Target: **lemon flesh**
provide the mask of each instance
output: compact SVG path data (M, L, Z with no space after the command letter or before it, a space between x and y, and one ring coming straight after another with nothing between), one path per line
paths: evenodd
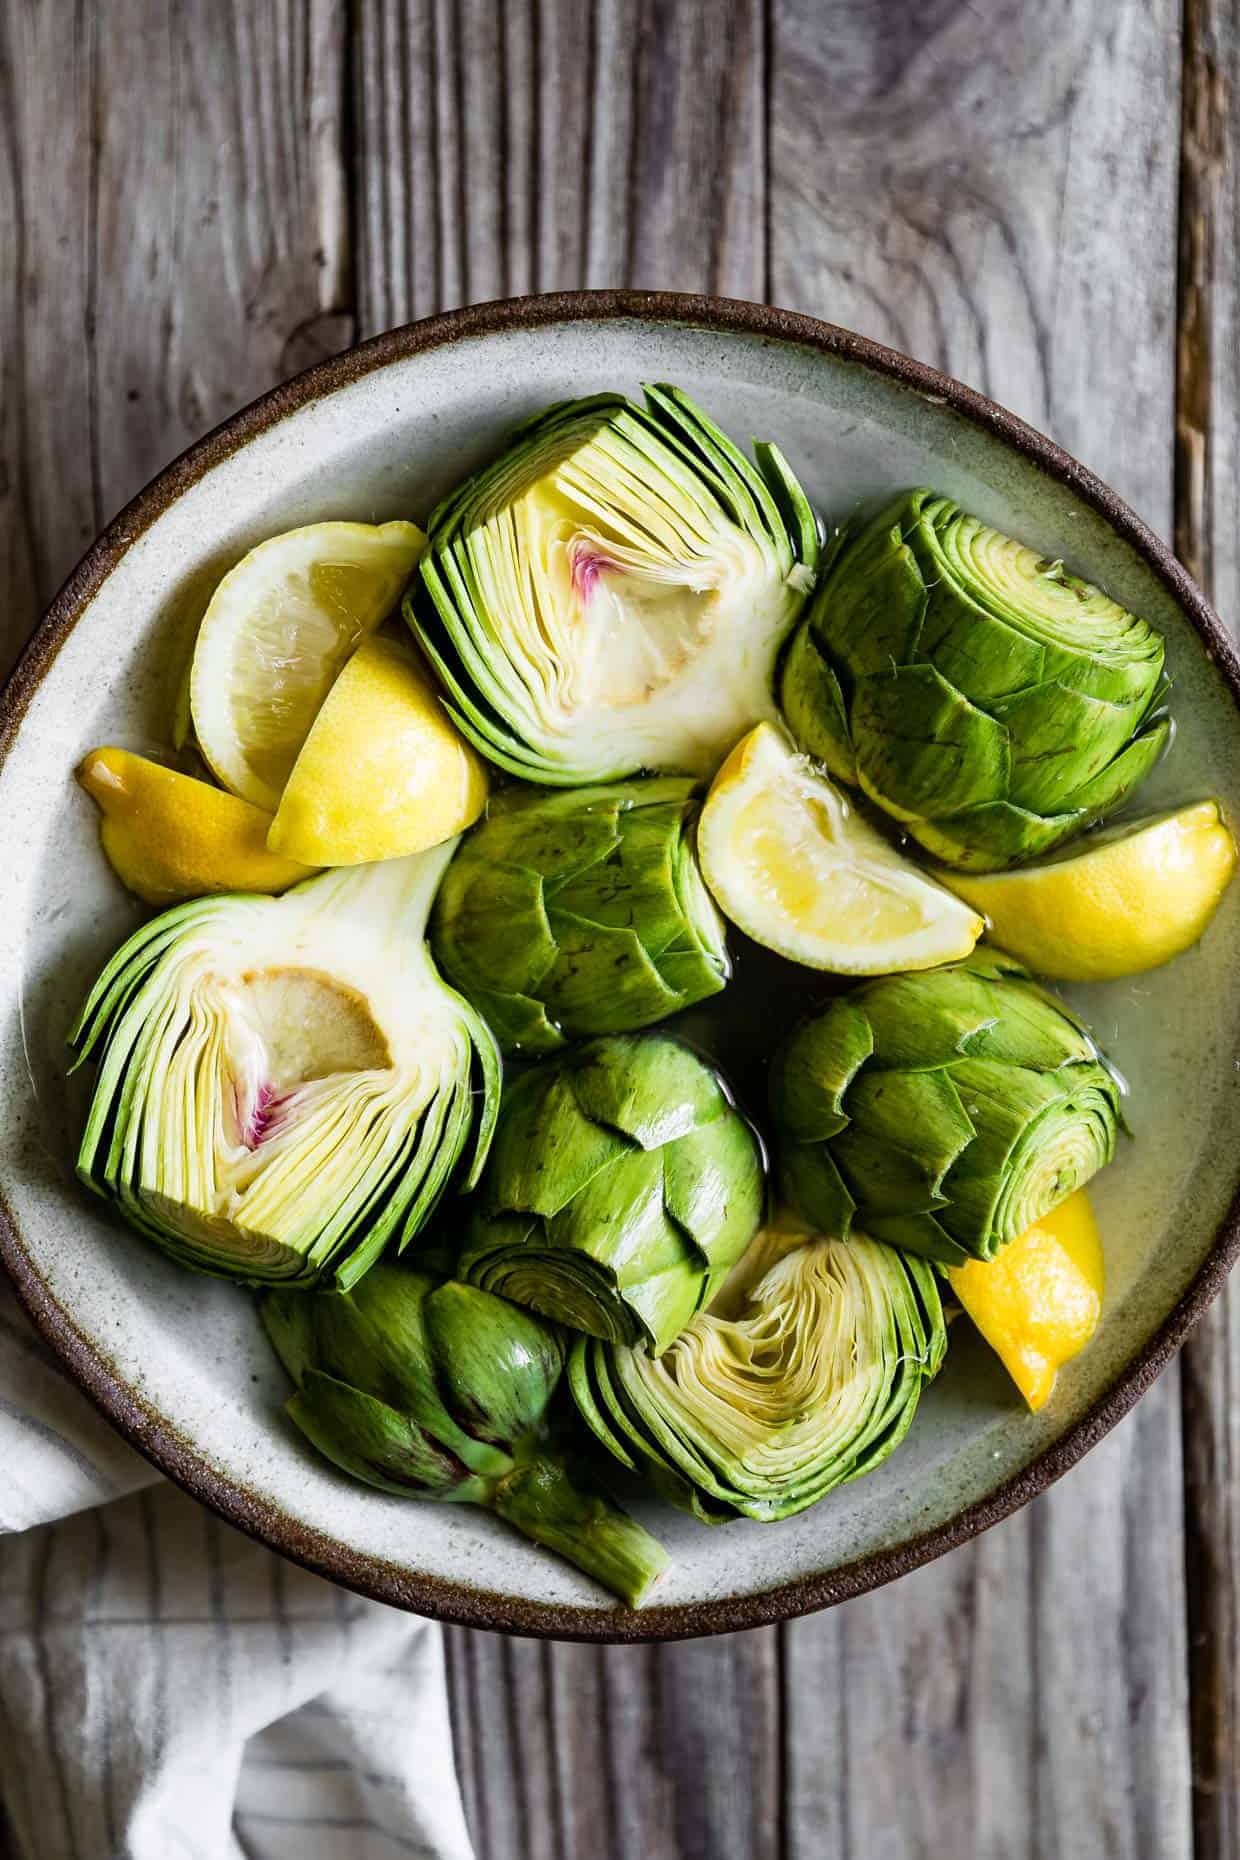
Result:
M994 940L1041 975L1062 980L1106 980L1140 973L1165 963L1197 942L1214 915L1236 866L1236 847L1216 801L1209 800L1102 833L1083 850L1018 871L975 876L954 872L937 875L987 919Z
M805 966L849 974L876 974L931 967L967 956L983 930L983 919L910 863L850 807L838 789L799 755L783 731L765 722L746 735L727 758L711 788L698 825L698 852L705 879L724 914L755 941Z
M426 543L422 532L408 521L375 525L332 521L288 531L255 547L219 583L200 627L190 673L190 711L199 747L218 780L236 795L272 812L317 712L347 658L392 610Z
M375 636L363 642L345 666L322 705L291 772L267 839L273 852L319 865L350 865L414 854L461 832L479 816L487 799L488 781L483 763L454 727L431 680L407 648Z
M1086 1191L1079 1190L1005 1247L992 1262L972 1261L945 1271L962 1306L1002 1361L1032 1411L1040 1409L1051 1395L1059 1368L1082 1351L1093 1335L1101 1312L1105 1281L1101 1240Z
M310 875L314 867L271 852L267 844L271 816L230 794L120 748L102 747L89 752L76 769L76 779L101 809L100 844L122 883L146 902L161 906L208 894L238 891L276 893Z

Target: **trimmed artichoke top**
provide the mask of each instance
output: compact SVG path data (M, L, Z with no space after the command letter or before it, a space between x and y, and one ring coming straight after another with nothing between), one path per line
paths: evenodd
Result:
M640 407L613 393L560 403L518 429L503 456L462 484L431 516L428 547L404 612L445 684L453 717L487 758L526 780L568 786L616 779L641 770L709 773L748 726L775 713L772 690L776 653L812 585L818 557L817 522L791 470L773 445L757 443L752 464L679 388L651 385Z
M635 1606L668 1561L656 1541L599 1493L582 1487L543 1436L543 1420L564 1368L564 1350L559 1331L536 1315L478 1289L382 1263L351 1293L271 1292L263 1301L263 1321L276 1351L298 1388L286 1406L290 1417L314 1447L350 1475L394 1494L487 1506L536 1541L561 1553Z
M1162 636L1093 585L974 518L946 497L920 490L904 495L840 549L786 655L779 684L782 710L799 743L841 779L857 784L930 852L951 865L979 869L1000 868L1044 853L1116 808L1154 766L1166 743L1171 723L1156 711L1164 691Z
M471 1187L485 1159L498 1104L500 1060L493 1038L477 1012L440 980L423 940L427 911L455 841L424 854L324 873L277 898L232 894L179 905L139 929L97 979L71 1037L79 1061L98 1056L99 1072L77 1166L81 1178L180 1264L253 1283L355 1283L391 1244L402 1251L423 1227L473 1142L464 1184Z
M758 1229L765 1195L763 1160L755 1133L734 1107L715 1072L685 1046L661 1035L604 1037L537 1065L505 1089L492 1156L468 1211L457 1276L596 1336L661 1352L709 1301Z
M431 920L431 943L443 971L485 1017L507 1052L535 1053L558 1049L575 1037L639 1029L720 991L730 973L722 921L699 872L693 835L699 807L691 780L652 778L567 792L509 790L493 800L486 820L464 840L441 885Z
M934 1270L922 1261L855 1234L847 1242L814 1234L785 1220L758 1235L710 1311L699 1314L661 1357L582 1337L570 1357L570 1388L579 1411L602 1444L624 1465L647 1474L660 1495L711 1524L742 1515L762 1522L787 1518L815 1503L833 1488L873 1470L896 1448L911 1423L923 1388L940 1367L947 1342Z
M832 1001L795 1030L772 1066L771 1097L781 1190L796 1209L822 1231L848 1237L855 1223L875 1238L949 1265L993 1257L1000 1247L1035 1223L1112 1159L1121 1118L1119 1085L1089 1036L1062 1004L1029 981L1021 967L994 951L979 951L962 963L939 970L881 978Z

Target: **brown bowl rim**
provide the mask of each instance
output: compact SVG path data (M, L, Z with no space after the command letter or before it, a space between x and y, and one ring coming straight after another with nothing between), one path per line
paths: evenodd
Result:
M381 1602L447 1622L528 1636L608 1643L661 1641L755 1628L827 1608L904 1575L1009 1516L1067 1471L1123 1417L1165 1367L1224 1283L1240 1249L1240 1186L1197 1275L1159 1328L1073 1426L996 1490L939 1525L881 1552L753 1594L627 1612L538 1603L401 1570L300 1523L264 1496L220 1475L186 1438L130 1387L83 1334L37 1273L0 1186L0 1257L30 1318L89 1397L124 1437L167 1477L249 1536L316 1573ZM1191 622L1240 710L1240 655L1208 600L1165 544L1106 484L1048 438L1003 407L953 378L863 336L806 315L743 301L669 292L598 290L517 298L464 307L388 331L286 381L233 415L160 472L102 532L60 589L0 694L0 764L8 756L28 704L66 637L127 550L196 480L290 414L377 369L448 344L511 329L587 320L629 320L684 325L790 343L855 363L935 399L1001 440L1090 505L1144 559Z

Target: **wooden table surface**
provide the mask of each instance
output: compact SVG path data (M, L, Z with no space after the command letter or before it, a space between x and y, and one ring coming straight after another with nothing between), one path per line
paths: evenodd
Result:
M1209 582L1224 613L1240 613L1237 83L1240 79L1240 1L1145 0L251 0L2 0L0 21L0 643L10 658L81 551L126 498L186 444L281 377L374 331L465 301L560 287L637 284L762 298L852 326L957 374L1031 419L1112 482ZM934 1860L963 1855L1029 1860L1240 1860L1236 1592L1240 1505L1240 1297L1230 1297L1131 1416L1054 1491L974 1544L873 1596L787 1627L661 1649L588 1649L448 1633L462 1781L481 1860Z

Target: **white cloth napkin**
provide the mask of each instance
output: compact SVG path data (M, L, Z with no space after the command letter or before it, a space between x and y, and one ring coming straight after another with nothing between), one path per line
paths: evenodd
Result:
M454 1767L440 1630L429 1623L347 1593L253 1544L168 1484L118 1438L72 1384L4 1286L0 1293L0 1728L0 1789L14 1842L28 1860L472 1860Z

